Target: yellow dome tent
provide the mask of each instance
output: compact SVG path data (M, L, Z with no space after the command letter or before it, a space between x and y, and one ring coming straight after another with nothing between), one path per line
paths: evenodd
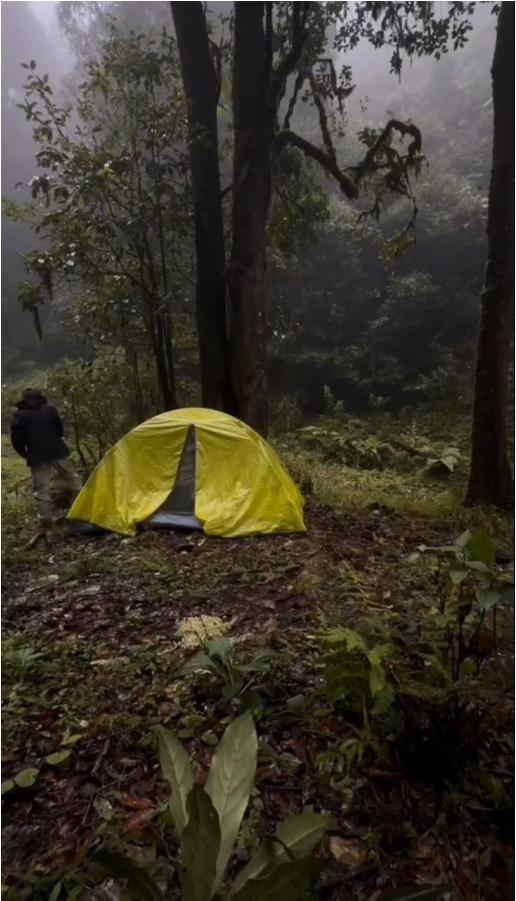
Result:
M102 529L133 536L140 525L204 529L205 534L232 537L263 533L305 532L302 496L268 443L243 422L222 412L201 408L187 408L161 414L139 425L123 437L102 459L76 499L68 515L68 519L92 524Z

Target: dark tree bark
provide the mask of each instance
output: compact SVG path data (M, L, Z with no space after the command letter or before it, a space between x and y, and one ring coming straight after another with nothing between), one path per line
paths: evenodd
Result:
M171 6L178 44L184 88L188 107L191 169L194 200L197 270L196 298L201 377L202 401L205 406L238 414L230 377L226 296L224 231L219 167L217 113L217 79L211 56L203 4L199 2L172 2Z
M236 2L235 7L234 34L233 81L234 153L232 226L233 232L231 259L228 276L231 302L230 343L232 381L237 399L239 416L262 434L266 434L268 417L266 377L265 232L271 197L271 154L273 122L269 105L270 59L268 54L264 2Z
M266 224L271 201L271 157L288 144L295 146L314 159L336 180L347 197L358 197L360 183L369 172L386 166L382 154L387 144L390 148L391 189L411 198L408 170L417 165L420 155L421 137L416 127L391 119L361 164L344 171L339 166L331 138L323 95L310 68L302 63L309 39L309 16L318 6L309 2L293 2L287 16L290 38L288 47L274 63L273 4L266 2L235 2L234 7L233 84L234 155L233 166L232 251L227 276L230 298L229 336L230 378L237 415L263 434L267 433L268 405L267 390L265 273L266 269ZM216 105L212 95L215 82L209 52L204 14L200 3L171 3L180 49L186 95L191 100L192 122L206 124L211 149L215 149L216 131L211 117ZM324 151L290 130L290 120L301 88L306 78L311 88L319 117ZM302 64L303 68L296 79L294 92L281 131L277 120L288 78ZM392 130L411 134L413 140L404 155L393 151L389 144ZM205 267L202 247L198 244L198 268ZM213 189L216 161L212 160L209 188ZM199 149L196 164L204 165L204 158Z
M472 458L466 504L490 504L509 510L513 504L513 482L508 455L507 436L508 389L514 298L514 99L514 3L500 3L492 73L494 120L493 150L487 227L488 253L484 290L482 295L472 434Z

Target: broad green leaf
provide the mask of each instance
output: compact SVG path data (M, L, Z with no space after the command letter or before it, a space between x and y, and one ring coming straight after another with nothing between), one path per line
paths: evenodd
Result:
M492 607L500 602L501 596L499 591L489 588L479 587L476 592L479 605L482 610L489 611Z
M158 727L157 732L159 740L159 756L164 778L168 781L170 788L169 809L175 825L180 835L183 831L187 822L187 799L193 784L193 775L191 765L187 754L182 745L172 733L162 727Z
M72 754L71 750L62 750L48 755L45 759L46 763L50 765L57 765L65 761Z
M386 683L386 676L385 669L380 665L372 665L369 674L369 681L371 693L373 698L382 692Z
M125 879L130 897L137 901L164 901L164 897L158 886L143 869L134 865L131 860L120 854L101 849L92 854L92 860L96 862L111 875L116 878Z
M370 683L372 695L375 699L374 707L372 712L378 714L385 713L392 705L395 699L394 688L387 682L383 680L383 684L378 683L378 688L373 692L374 676L372 668L370 675Z
M210 658L207 654L202 653L194 656L179 668L178 675L180 677L201 672L211 672L214 667Z
M48 898L48 901L56 901L60 897L63 886L62 881L58 881L54 886Z
M208 651L211 656L218 656L223 659L227 658L232 649L232 643L230 639L225 636L217 635L210 639L208 643Z
M382 895L380 901L438 901L442 898L443 894L450 890L448 886L414 886L416 887L401 890L391 894Z
M456 545L461 548L463 548L467 545L470 540L472 536L470 531L467 530L461 534L456 540Z
M478 572L490 574L490 570L488 565L482 561L478 560L468 560L465 565L466 565L468 569L473 570Z
M448 571L448 575L452 585L458 585L462 583L468 574L466 569L451 567Z
M496 549L494 543L486 533L480 532L472 534L465 546L467 554L469 560L480 561L491 567L495 562L496 556Z
M15 776L14 780L17 785L22 788L28 788L33 786L39 773L39 769L32 767L24 770L20 772Z
M249 713L245 713L230 724L220 742L214 755L206 785L206 789L219 816L221 839L217 868L216 888L220 883L227 863L231 853L254 782L257 759L257 738L254 723Z
M318 845L326 830L332 826L332 818L313 813L307 813L299 815L291 815L277 827L277 835L281 842L270 841L260 846L247 865L237 877L233 885L232 894L238 891L251 879L257 879L264 876L267 870L273 865L282 864L290 860L286 848L296 858L306 857Z
M6 794L14 789L15 785L15 784L14 780L10 779L5 781L1 784L1 795L2 797L5 793Z
M188 822L181 838L182 853L183 887L182 901L208 901L213 895L221 836L218 815L207 792L199 785L194 785L188 797Z
M325 862L312 858L305 858L300 860L290 861L273 868L272 872L260 879L250 879L237 894L232 896L233 901L299 901L315 876L319 875L327 866Z

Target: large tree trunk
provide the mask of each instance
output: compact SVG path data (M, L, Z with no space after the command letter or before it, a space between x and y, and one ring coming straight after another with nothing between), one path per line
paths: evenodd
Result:
M491 504L506 509L511 508L513 501L513 483L508 456L507 430L508 385L514 298L513 281L514 271L514 4L506 2L500 5L492 73L494 117L493 152L488 215L488 258L482 302L477 362L472 437L472 458L466 504Z
M171 6L178 44L184 88L187 102L190 138L190 155L194 204L197 270L196 300L200 358L202 401L205 406L233 413L237 412L230 379L226 301L224 233L219 167L217 115L217 79L211 57L203 3L197 2L172 2Z
M237 399L239 416L262 434L267 434L268 410L266 375L265 230L271 195L271 166L270 159L273 125L269 103L270 60L264 17L264 2L235 2L233 77L234 155L232 228L233 234L229 281L231 302L230 341L232 382Z

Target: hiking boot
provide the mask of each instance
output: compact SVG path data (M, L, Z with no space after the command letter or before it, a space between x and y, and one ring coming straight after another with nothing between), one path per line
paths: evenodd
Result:
M30 539L24 547L24 549L31 549L35 547L42 541L44 541L48 548L50 535L54 524L52 520L41 520L39 528L35 535Z

